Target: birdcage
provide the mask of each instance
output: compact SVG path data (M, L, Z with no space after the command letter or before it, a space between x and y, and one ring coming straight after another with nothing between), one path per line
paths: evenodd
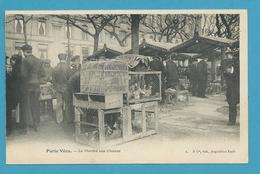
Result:
M76 141L82 143L96 147L97 146L103 146L109 144L118 144L150 135L155 133L157 128L157 100L160 100L161 96L161 73L149 71L143 72L132 72L127 62L116 60L110 60L108 61L99 61L87 62L82 65L80 80L80 92L73 95L73 101L75 108L75 124L76 129L75 134ZM158 85L156 86L151 84L154 82ZM157 88L157 92L153 90Z
M80 90L83 93L104 94L115 93L126 93L128 89L128 68L126 63L120 61L114 60L112 61L93 61L83 64L81 69Z

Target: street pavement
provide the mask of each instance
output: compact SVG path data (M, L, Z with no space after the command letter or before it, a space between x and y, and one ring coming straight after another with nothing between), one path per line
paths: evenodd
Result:
M117 145L116 148L126 149L143 146L150 146L162 143L174 146L176 144L181 144L182 142L191 143L208 142L212 144L216 141L217 142L225 143L230 142L235 143L239 143L240 135L240 131L239 116L236 126L227 126L228 118L228 106L224 95L216 95L205 98L190 97L189 103L182 102L175 104L171 104L159 105L159 129L157 134L123 144ZM38 132L30 131L28 134L24 135L15 132L7 138L6 144L7 154L14 154L19 150L29 147L33 149L33 147L52 147L59 146L70 148L70 147L77 148L85 148L86 146L76 143L74 140L73 132L65 130L61 125L57 125L51 116L46 115L41 117L41 124Z

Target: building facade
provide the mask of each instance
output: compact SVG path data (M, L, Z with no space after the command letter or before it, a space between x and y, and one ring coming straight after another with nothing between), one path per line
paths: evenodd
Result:
M69 31L65 20L57 18L51 15L6 15L5 28L6 32L6 38L5 42L6 46L6 55L11 56L18 53L21 47L25 42L25 36L28 44L33 47L33 54L38 57L42 59L47 59L47 58L51 60L51 65L55 66L59 61L57 57L59 53L68 53L68 39L70 44L70 50L73 55L78 55L82 58L87 57L93 53L93 49L94 43L93 37L83 32L78 28L73 26L69 26ZM99 39L99 49L103 47L105 43L108 47L117 48L118 51L122 50L126 50L131 47L131 36L128 36L124 43L124 47L120 46L120 45L114 36L107 32L108 31L103 30L100 34ZM154 41L155 33L148 32L148 29L140 25L140 30L139 37L140 43L143 39L148 40ZM120 23L120 27L117 31L119 37L124 38L130 31L130 26L124 20L122 17L122 22ZM158 15L152 15L146 19L148 23L154 23L154 21ZM176 37L174 41L172 41L173 44L180 43L180 39ZM93 27L90 25L88 25L88 30L93 32ZM161 42L166 42L166 40L162 38ZM192 28L187 30L193 30Z
M73 26L69 26L69 34L67 28L66 21L54 17L39 15L34 15L26 24L26 31L27 43L33 47L33 54L39 58L43 59L47 58L51 60L51 65L55 66L59 61L57 57L59 53L68 53L68 36L70 41L70 50L73 55L78 55L82 58L87 57L93 53L93 44L94 42L93 37L83 32L79 29ZM6 55L11 56L18 53L22 45L24 45L25 41L24 33L25 31L23 23L24 21L18 17L14 15L7 15L5 28L6 38L5 42L6 46ZM103 31L100 35L99 40L99 48L102 48L105 44L109 45L113 47L120 47L120 46L116 39L107 32ZM126 47L130 45L130 36L125 42ZM122 30L119 34L123 35L126 33ZM92 28L89 29L92 30Z

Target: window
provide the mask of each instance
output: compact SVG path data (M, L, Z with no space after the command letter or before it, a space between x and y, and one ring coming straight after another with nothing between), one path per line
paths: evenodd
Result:
M47 59L48 57L48 50L44 49L39 49L39 55L40 59Z
M104 32L100 33L99 37L99 41L102 43L104 43L104 33L102 33Z
M89 55L89 48L85 47L82 47L82 55L83 59L87 58Z
M15 33L19 33L19 34L23 33L24 29L23 28L23 20L19 19L15 19Z
M67 31L68 27L66 25L65 28L65 32L66 38L70 38L71 40L72 36L72 28L73 27L69 26L69 31Z
M42 36L45 36L46 34L46 23L41 21L42 22L38 22L38 34Z
M104 43L108 43L111 42L111 34L107 32L105 32L105 38L104 36L105 40Z
M88 34L87 33L82 31L82 40L88 40Z
M44 59L48 58L48 45L44 44L39 44L38 47L38 52L39 58Z
M120 39L124 39L126 36L126 31L122 30L119 32L119 35ZM126 44L126 38L124 41L124 44Z
M114 39L114 37L110 32L110 39Z
M152 15L148 15L146 18L146 22L149 24L153 24L154 18L154 16Z
M15 54L16 54L20 53L18 52L21 51L21 47L26 43L23 42L15 42Z
M60 25L52 24L53 37L57 39L60 39L62 36L62 31L61 33L62 29L62 26Z

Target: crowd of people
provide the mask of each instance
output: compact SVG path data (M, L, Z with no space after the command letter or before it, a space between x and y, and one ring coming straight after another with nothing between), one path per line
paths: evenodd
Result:
M61 124L72 125L74 120L73 93L80 91L80 69L81 65L79 56L74 56L70 58L70 63L68 64L68 58L67 54L61 53L58 56L59 62L53 69L50 65L50 59L45 59L43 60L36 57L32 54L32 47L26 44L21 49L20 53L11 57L6 57L6 108L7 136L11 133L14 127L18 127L24 134L31 130L38 131L40 122L40 103L39 99L40 93L40 84L51 84L56 92L55 94L57 103L56 105L54 117L57 124ZM229 105L229 125L233 125L236 123L237 105L239 102L239 63L238 59L234 59L232 51L226 51L226 59L223 60L222 71L225 78L227 87L226 98ZM166 96L165 92L168 90L176 91L181 89L178 67L174 61L177 55L173 56L165 61L162 61L157 54L149 64L149 69L161 72L161 90L162 100L164 103ZM199 58L193 59L189 66L187 74L190 85L190 91L192 95L197 97L206 98L205 94L208 81L208 72L207 63L204 59ZM14 120L12 120L12 110L16 109L19 106L19 124L14 126ZM151 88L151 93L154 93L159 90L160 86L158 85Z
M49 59L42 60L36 57L32 53L32 47L27 44L21 47L21 52L18 54L11 57L6 57L6 125L7 135L9 135L15 128L20 130L21 133L27 133L30 131L38 131L40 122L40 103L39 99L40 93L40 85L45 84L51 84L54 88L56 92L57 103L55 115L55 121L59 124L73 124L73 112L74 112L72 100L72 96L74 92L78 92L80 84L79 85L80 56L75 56L71 58L70 64L67 63L67 55L63 53L59 54L58 57L60 61L56 67L52 68ZM18 120L14 121L12 116L12 112L15 108L18 112ZM14 123L18 122L18 124Z

